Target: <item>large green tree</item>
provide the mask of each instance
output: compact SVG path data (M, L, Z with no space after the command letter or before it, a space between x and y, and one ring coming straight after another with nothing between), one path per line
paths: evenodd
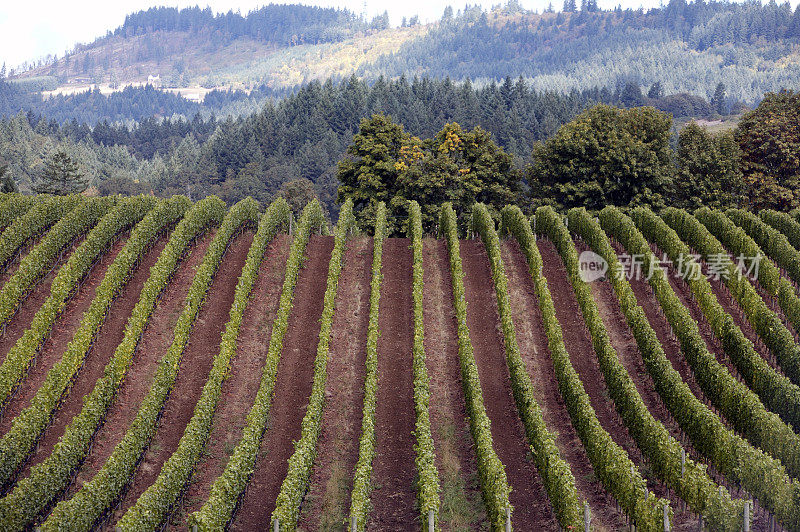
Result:
M451 202L464 222L473 202L483 202L498 211L507 204L517 202L520 186L520 175L512 165L512 157L496 144L487 131L479 127L467 132L456 123L447 124L432 138L423 141L406 133L403 128L384 115L375 115L361 123L361 127L348 150L348 157L339 163L338 177L340 182L338 197L340 203L349 198L353 199L356 214L363 227L369 227L374 220L375 207L380 200L388 205L391 213L387 220L392 231L402 231L409 200L416 200L423 208L423 222L427 230L435 225L440 206L445 202Z
M59 150L51 157L39 179L39 183L33 187L35 192L59 195L65 195L83 192L87 187L87 182L83 174L79 169L78 165L64 150Z
M528 173L529 183L534 204L552 204L560 208L582 206L591 209L601 209L607 205L627 206L632 205L648 205L658 207L664 204L664 195L671 186L674 169L669 141L672 117L649 106L625 110L605 105L598 105L583 112L571 122L562 126L552 138L534 147L532 164Z
M736 131L736 137L742 152L742 168L748 187L748 195L751 208L771 208L786 210L800 206L800 93L786 91L767 94L757 108L743 116Z
M691 121L679 134L676 154L677 172L674 179L673 194L670 201L672 205L692 209L707 206L713 208L723 208L733 206L741 206L745 201L745 188L740 166L741 153L732 130L715 135Z

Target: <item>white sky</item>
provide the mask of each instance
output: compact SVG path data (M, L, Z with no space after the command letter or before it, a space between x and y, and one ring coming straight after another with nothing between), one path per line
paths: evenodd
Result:
M196 5L209 5L216 11L240 10L242 15L271 1L266 0L125 0L120 2L113 0L3 0L0 6L0 63L5 62L9 68L25 61L38 59L49 54L56 54L60 56L78 42L89 42L122 24L126 14L158 5L185 7ZM405 0L399 4L385 0L302 0L299 3L346 8L356 13L361 13L366 2L366 10L369 17L388 10L392 24L398 24L403 16L410 17L417 13L424 22L438 19L446 6L452 4L456 10L464 5L461 0ZM620 3L625 7L655 7L662 0L599 0L600 8L610 8ZM520 0L521 5L527 9L543 10L550 0ZM508 0L468 0L468 4L488 7ZM553 5L559 9L564 0L553 0ZM298 3L278 0L271 0L275 3ZM796 4L798 0L792 0L792 5Z

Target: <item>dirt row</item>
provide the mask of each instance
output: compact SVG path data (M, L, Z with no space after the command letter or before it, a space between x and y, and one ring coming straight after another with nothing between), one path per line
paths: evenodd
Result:
M457 324L453 303L452 282L446 241L429 238L424 241L423 253L424 285L424 330L426 361L430 383L430 418L442 491L439 519L442 530L471 530L488 529L488 519L480 490L475 451L469 429L458 355Z
M206 300L199 313L184 353L173 389L164 407L159 424L142 461L136 471L132 481L112 515L109 523L116 523L156 479L163 465L176 449L185 428L193 414L196 403L199 398L220 345L221 335L228 320L229 310L234 298L235 288L253 238L253 231L246 231L231 243L214 278Z
M249 300L240 329L236 354L231 363L230 375L223 385L222 392L214 418L214 424L208 440L205 453L196 467L195 473L182 501L181 507L176 511L168 528L185 530L186 517L192 512L199 509L208 497L213 482L222 473L235 446L239 442L246 418L256 396L273 322L276 314L285 273L285 268L291 244L291 237L282 234L277 236L268 246Z
M173 329L184 306L185 299L197 268L200 264L214 235L213 230L199 238L195 245L191 247L188 254L179 265L172 279L161 296L139 343L126 378L117 394L104 423L95 435L91 449L72 485L66 493L64 498L69 498L82 487L84 483L91 479L104 464L126 432L148 392L159 361L173 341Z
M602 484L597 478L580 439L574 429L568 412L561 396L547 341L537 297L526 259L515 242L505 241L502 246L503 258L509 282L509 298L511 303L518 344L532 381L536 399L541 408L548 429L556 435L556 441L562 456L570 465L580 497L589 503L593 522L599 529L618 530L625 527L626 523L624 516L608 496ZM568 348L572 353L572 344Z
M0 363L5 360L7 353L24 333L32 322L33 318L50 295L52 283L61 267L65 264L71 255L83 241L82 238L75 241L72 245L67 247L55 262L50 270L30 292L23 301L17 312L9 321L3 334L0 334ZM18 268L18 262L14 269ZM10 278L10 274L4 281Z
M12 421L24 408L28 406L53 365L60 360L68 344L81 323L84 312L88 310L107 271L119 252L124 248L127 237L117 240L88 274L75 293L66 304L64 310L54 323L49 336L36 356L21 386L12 397L3 412L0 421L0 434L5 434L10 429Z
M364 237L349 240L345 250L343 269L339 279L329 356L326 389L326 401L316 459L300 518L299 529L304 531L344 529L346 525L352 487L352 473L357 462L364 391L367 328L369 323L369 301L373 247L372 240Z
M313 380L313 364L316 352L329 261L334 242L333 237L312 236L306 251L307 257L298 276L293 307L284 341L270 413L270 418L253 474L231 526L231 530L266 530L270 525L270 519L280 487L288 468L287 461L294 450L293 442L299 439L302 419L306 410Z

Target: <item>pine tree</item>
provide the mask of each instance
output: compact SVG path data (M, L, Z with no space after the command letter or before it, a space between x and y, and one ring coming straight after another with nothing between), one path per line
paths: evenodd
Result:
M15 193L19 191L17 184L15 182L11 176L7 174L8 165L0 166L0 193Z
M723 82L719 82L716 87L713 95L710 101L711 105L715 112L721 115L727 114L726 97L726 88Z
M563 10L565 12L574 13L577 9L576 0L565 0Z
M48 162L40 179L41 182L33 188L35 192L59 195L65 195L83 192L87 187L87 182L83 175L79 170L78 164L63 150L58 150Z

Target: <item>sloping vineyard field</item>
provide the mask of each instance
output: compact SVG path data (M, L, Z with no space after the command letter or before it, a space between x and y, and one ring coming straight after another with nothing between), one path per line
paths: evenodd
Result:
M195 203L179 196L168 199L11 196L0 205L0 521L1 530L278 530L283 531L444 530L639 530L800 531L800 223L793 213L666 209L658 214L647 209L557 212L545 207L528 216L512 205L493 217L481 203L461 214L446 203L432 232L423 232L420 206L411 201L402 234L388 234L386 206L378 205L373 227L358 227L349 201L331 226L316 200L296 214L282 198L264 206L248 198L229 208L212 196Z

